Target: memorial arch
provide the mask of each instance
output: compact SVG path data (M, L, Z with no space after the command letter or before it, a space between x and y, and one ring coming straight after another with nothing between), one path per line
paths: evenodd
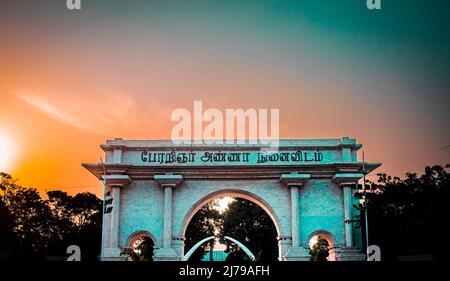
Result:
M188 223L197 210L212 199L226 195L248 199L263 208L272 219L277 229L279 245L279 260L309 260L308 239L315 233L322 233L332 237L333 251L336 260L364 260L365 256L361 250L362 240L360 229L344 221L351 221L358 213L352 206L358 200L353 197L356 183L363 177L363 164L357 159L357 152L361 147L355 139L345 138L339 139L315 139L281 140L277 152L266 152L262 146L248 143L242 144L187 145L183 144L174 144L170 141L113 139L100 146L105 153L105 163L81 164L99 179L106 182L106 202L102 233L102 260L124 260L120 250L128 246L135 234L144 234L152 238L155 246L154 260L182 260L184 253L184 236ZM365 163L365 170L371 173L381 163Z

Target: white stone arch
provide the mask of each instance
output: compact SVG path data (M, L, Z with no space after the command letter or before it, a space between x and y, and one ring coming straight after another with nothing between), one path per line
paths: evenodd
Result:
M363 177L362 167L368 174L382 164L358 161L357 152L362 146L354 139L345 137L337 139L297 139L280 140L278 152L291 156L289 161L280 155L269 161L262 160L260 153L265 147L257 144L239 143L216 145L178 145L169 140L126 140L119 138L108 140L101 147L105 154L105 162L81 164L106 185L111 192L111 213L103 213L101 260L123 260L120 248L125 246L128 235L135 230L148 230L154 235L153 241L158 249L158 260L179 260L183 253L183 240L186 227L194 213L216 195L232 195L248 199L262 207L269 215L276 226L279 244L280 260L306 260L308 256L303 244L304 238L316 229L326 229L332 232L338 260L364 260L366 255L353 243L361 239L361 231L353 232L352 224L343 224L344 220L351 219L352 186ZM243 155L239 161L223 161L219 159L203 161L202 157L208 153L221 153L221 151ZM149 159L150 153L157 158ZM237 189L235 195L231 189Z
M335 249L336 245L336 239L334 235L330 232L325 230L318 230L309 234L305 241L304 240L304 245L308 247L309 249L309 244L311 240L314 236L320 236L326 239L328 243L329 251L328 261L336 261Z
M192 206L185 215L182 221L182 226L180 229L179 237L184 237L188 226L191 220L196 213L204 206L215 199L228 196L231 197L240 198L248 200L256 204L264 210L268 214L275 226L277 233L277 237L280 237L283 232L281 229L281 224L279 219L273 208L263 199L257 195L251 192L245 190L235 189L222 189L210 193L206 195L201 198L194 204ZM281 251L278 255L281 256ZM184 248L182 252L184 253Z

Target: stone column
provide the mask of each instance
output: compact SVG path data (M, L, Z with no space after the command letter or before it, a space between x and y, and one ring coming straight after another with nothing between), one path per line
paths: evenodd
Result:
M344 220L345 242L344 247L335 249L336 260L345 261L356 261L365 260L365 255L360 248L355 248L353 241L352 204L352 187L356 185L359 179L363 178L363 174L357 173L338 173L333 177L333 181L342 189L344 215L343 213Z
M112 186L112 196L113 200L112 205L113 208L111 214L111 219L110 238L110 247L113 248L119 248L119 233L120 211L120 187L116 186Z
M103 177L107 186L111 189L112 204L108 207L112 207L111 213L107 214L103 214L103 220L105 221L109 220L109 224L107 223L102 225L109 225L109 230L102 230L103 236L102 238L103 242L102 260L124 260L123 256L120 255L121 251L119 240L120 238L119 234L120 232L120 198L121 189L128 185L131 181L129 175L105 175ZM109 239L103 235L109 232Z
M345 246L348 247L353 247L353 226L351 222L352 218L351 214L352 202L352 186L349 184L344 184L342 187L343 193L344 211L345 233Z
M309 260L310 255L308 249L303 245L302 240L300 233L300 204L299 191L301 187L311 176L308 174L304 174L293 173L289 174L283 174L280 179L282 183L283 183L290 188L291 210L291 236L292 236L290 249L284 257L285 260Z
M155 252L154 257L155 260L171 260L175 261L177 260L181 260L182 257L176 252L172 246L172 192L174 187L181 183L183 179L181 175L164 174L166 175L155 175L154 178L161 186L164 192L164 215L163 228L162 247Z
M300 237L300 228L299 223L300 225L299 216L300 209L299 206L300 202L299 201L299 185L291 185L290 187L291 209L291 220L292 242L292 246L295 247L300 247L301 242Z
M170 185L164 185L163 183L164 193L164 211L163 232L163 247L166 248L170 248L171 246L172 230L172 186Z

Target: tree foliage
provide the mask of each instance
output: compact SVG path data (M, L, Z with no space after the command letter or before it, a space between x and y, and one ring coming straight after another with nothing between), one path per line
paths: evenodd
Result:
M82 260L96 260L99 253L101 240L100 227L102 202L96 196L90 193L82 193L72 196L62 191L51 191L47 192L48 199L43 199L36 189L22 187L8 174L0 173L0 198L2 202L0 206L1 231L4 240L8 240L9 249L5 254L8 258L27 259L44 259L49 256L65 256L67 246L72 245L77 245L81 248Z
M235 198L229 205L227 209L223 214L223 227L222 236L226 235L236 239L250 249L255 256L257 261L264 261L264 262L277 260L278 256L278 251L277 232L273 221L265 211L257 205L247 200L239 198ZM227 240L222 241L226 243L228 255L227 260L231 261L248 260L247 256L243 251L239 249L238 245Z
M217 203L213 201L203 206L203 207L194 215L189 224L186 230L185 237L186 237L185 244L185 249L190 249L197 243L203 239L207 237L213 236L217 236L222 230L223 226L223 218L217 208ZM210 244L204 242L191 256L189 261L200 261L203 257L207 249Z
M438 166L426 167L424 173L420 176L414 173L407 173L404 179L389 176L385 174L379 174L378 183L369 183L373 192L367 194L369 223L369 235L370 243L381 246L382 258L386 260L393 260L402 255L430 255L439 260L445 259L450 249L443 236L445 227L448 220L448 209L450 196L450 178L447 167Z

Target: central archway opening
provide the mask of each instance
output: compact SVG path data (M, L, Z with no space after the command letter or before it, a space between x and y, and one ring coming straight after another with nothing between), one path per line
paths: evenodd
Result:
M279 250L277 238L278 234L277 222L274 219L274 214L267 205L251 196L245 194L235 193L223 193L208 198L199 204L193 211L185 227L184 238L185 236L185 254L189 252L195 246L199 247L189 257L188 261L245 261L253 259L264 262L277 261L279 257ZM215 238L204 242L199 246L198 243L204 239L213 236Z

